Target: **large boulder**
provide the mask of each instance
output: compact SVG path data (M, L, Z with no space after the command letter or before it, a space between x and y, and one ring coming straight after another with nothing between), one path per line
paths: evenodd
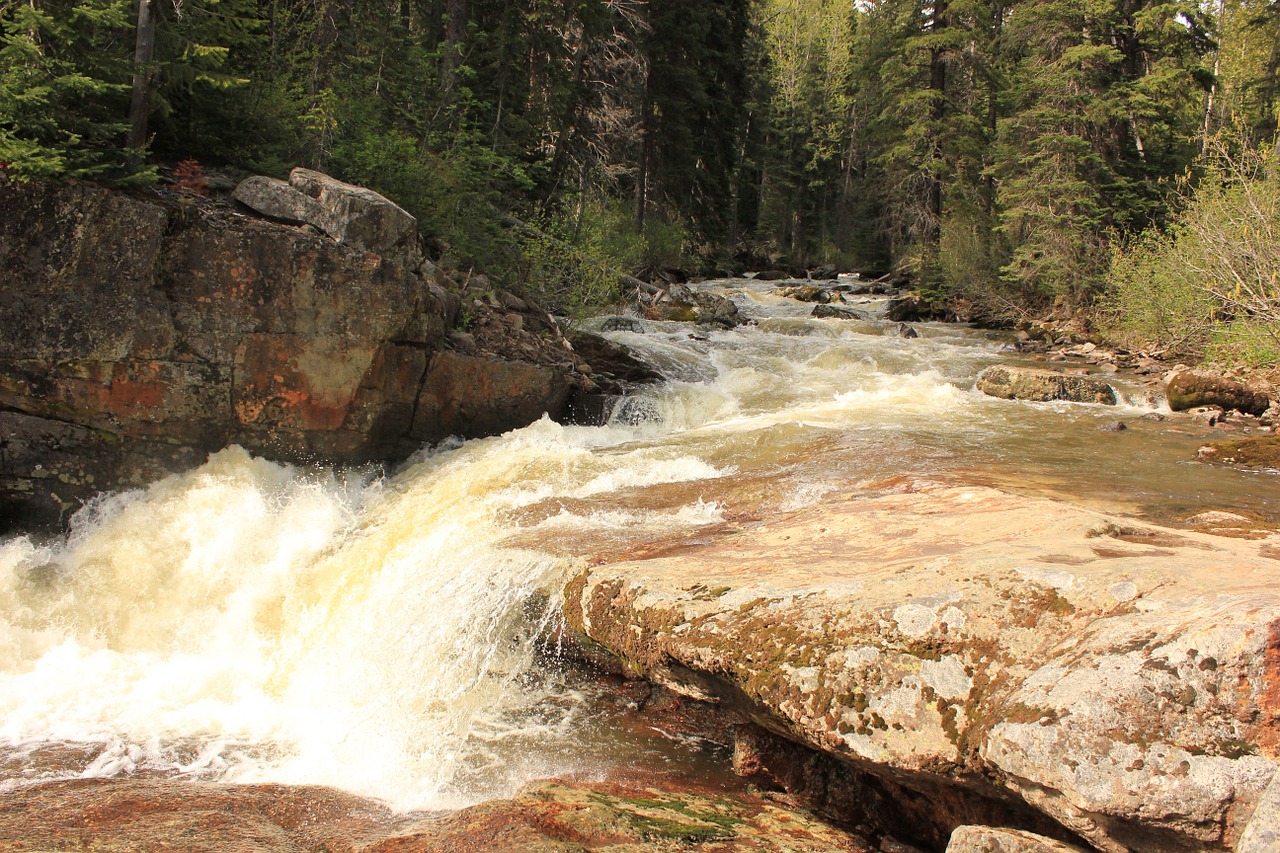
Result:
M1014 399L1045 402L1050 401L1062 401L1108 405L1116 405L1119 400L1113 387L1103 379L1081 374L1068 374L1054 371L1003 365L996 365L986 369L978 376L976 388L985 394L1003 399Z
M977 487L909 481L876 495L830 501L763 524L727 530L652 558L590 567L566 587L566 615L593 655L612 654L623 671L714 702L768 730L833 758L865 779L860 788L880 796L846 801L843 820L853 825L885 798L917 817L915 842L939 850L959 825L977 822L1081 839L1104 852L1232 850L1280 764L1280 595L1275 586L1275 544L1158 528L1079 507ZM1028 808L1059 825L1056 834L1026 817Z
M303 193L285 181L265 176L251 176L240 182L232 191L232 198L261 215L293 225L314 224L322 221L325 213L317 200Z
M1217 406L1225 410L1238 410L1247 414L1262 415L1270 407L1270 400L1266 394L1237 381L1212 372L1200 370L1183 370L1175 373L1167 380L1166 391L1170 408L1174 411L1183 411L1204 406Z
M370 189L346 183L314 170L296 168L290 173L289 184L304 194L316 200L322 214L310 223L340 243L375 253L386 259L412 267L422 261L416 219L397 205Z

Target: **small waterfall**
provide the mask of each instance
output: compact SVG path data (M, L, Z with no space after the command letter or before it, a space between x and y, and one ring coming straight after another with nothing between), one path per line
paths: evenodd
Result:
M425 450L392 474L336 473L273 464L228 447L194 470L136 491L104 497L77 513L67 541L50 544L23 535L0 543L0 790L48 778L153 773L203 779L327 784L374 796L402 808L447 807L511 793L529 778L634 763L637 751L593 730L590 695L540 652L540 642L557 627L559 591L583 560L626 556L753 513L788 511L897 475L979 478L1013 488L1166 504L1280 504L1280 488L1217 468L1184 474L1196 441L1142 420L1139 400L1118 408L996 401L973 390L973 379L986 365L1012 358L995 339L957 327L921 323L918 340L881 335L876 321L809 318L810 307L774 296L764 284L733 282L731 294L760 325L707 332L686 324L640 321L607 333L673 377L622 402L604 427L569 427L543 420L507 435ZM1100 432L1119 416L1132 422L1125 432Z

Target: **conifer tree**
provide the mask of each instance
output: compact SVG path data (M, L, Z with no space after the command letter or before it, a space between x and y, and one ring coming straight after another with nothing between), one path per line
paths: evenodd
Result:
M123 0L37 0L33 2L9 4L0 15L0 161L19 177L97 178L123 182L149 179L140 159L122 149L127 123L133 30L129 4Z

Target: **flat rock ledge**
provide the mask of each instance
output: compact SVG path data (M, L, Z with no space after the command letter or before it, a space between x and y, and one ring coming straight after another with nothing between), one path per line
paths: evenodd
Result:
M1044 402L1060 400L1070 402L1116 405L1119 401L1115 391L1104 379L1084 375L1070 374L1055 371L1003 365L996 365L986 369L979 375L976 384L978 390L988 395L1000 398Z
M1047 500L1020 497L984 488L904 480L870 495L850 495L668 555L590 568L567 586L566 613L587 654L616 660L625 671L714 703L793 744L802 745L879 785L889 800L917 801L919 844L938 851L961 824L1002 824L1104 851L1222 851L1234 849L1276 771L1280 726L1280 551L1275 538L1249 541L1167 529ZM853 801L839 817L852 826L865 822Z
M163 780L93 780L45 783L0 795L0 850L131 853L252 851L256 853L445 853L681 853L694 850L721 853L873 853L876 849L860 837L824 824L806 812L755 793L702 790L659 780L619 783L555 780L531 784L511 799L490 801L452 813L394 813L378 802L319 786L235 785Z

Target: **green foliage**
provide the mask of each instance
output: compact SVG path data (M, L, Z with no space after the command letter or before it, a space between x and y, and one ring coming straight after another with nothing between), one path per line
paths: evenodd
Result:
M1102 307L1102 330L1108 337L1133 349L1161 350L1179 354L1198 354L1203 352L1214 328L1215 302L1194 273L1181 261L1178 236L1153 229L1114 250L1108 277L1109 293Z
M569 241L572 236L548 222L541 230L526 232L520 244L521 260L517 267L517 284L523 291L534 294L544 304L556 312L572 317L580 317L623 300L618 274L607 261L582 246Z
M688 241L687 231L679 225L649 221L641 231L619 200L583 199L572 217L546 218L535 228L521 231L520 258L515 270L515 279L521 289L534 295L546 305L570 316L579 316L624 302L630 295L620 283L620 274L647 268L681 267L690 260L684 252Z
M1187 0L876 0L851 4L837 0L381 0L210 0L157 2L156 55L148 69L132 68L136 6L129 0L0 0L0 160L17 176L79 177L126 183L151 179L141 153L122 150L133 71L153 74L150 156L239 166L277 176L302 163L381 191L414 213L439 260L547 291L570 308L613 297L600 265L621 271L727 261L736 248L750 247L752 260L909 272L935 302L961 296L1009 313L1058 301L1084 306L1096 297L1108 270L1110 245L1168 221L1170 178L1185 173L1210 129L1240 126L1246 143L1272 138L1280 95L1280 6L1269 0L1222 0L1216 7ZM1155 236L1122 249L1111 272L1117 290L1179 291ZM1187 345L1228 348L1263 328L1258 301L1216 294L1223 320ZM1141 321L1157 337L1185 322L1154 316ZM546 239L503 226L508 216L538 224ZM1172 299L1158 308L1196 313L1200 302ZM1188 240L1176 227L1158 239Z
M40 177L101 179L123 184L151 180L154 173L121 147L130 88L130 4L121 0L43 0L31 3L11 3L0 8L0 158L18 178Z
M1183 190L1183 205L1165 231L1151 230L1114 254L1109 281L1111 288L1106 332L1131 346L1166 349L1228 361L1275 364L1280 345L1280 170L1276 169L1274 147L1233 151L1228 145L1213 145L1199 182Z
M1049 0L1017 7L1007 28L1008 44L1018 51L1018 84L1010 89L1015 109L999 122L999 155L993 170L1000 179L1001 228L1012 252L1002 272L1011 286L1026 297L1063 298L1076 305L1085 304L1099 291L1108 258L1107 238L1113 229L1142 228L1154 221L1163 208L1158 179L1183 169L1194 153L1186 141L1194 134L1201 91L1195 74L1203 48L1198 10L1186 3L1151 0L1140 4L1122 4L1107 0Z
M509 162L481 144L457 145L442 153L404 132L395 129L381 130L371 126L349 127L332 149L331 169L343 178L369 187L393 199L420 220L418 226L443 263L453 267L482 269L501 274L511 261L511 236L502 226L498 211L502 196L500 177L505 174L518 181L518 171Z

